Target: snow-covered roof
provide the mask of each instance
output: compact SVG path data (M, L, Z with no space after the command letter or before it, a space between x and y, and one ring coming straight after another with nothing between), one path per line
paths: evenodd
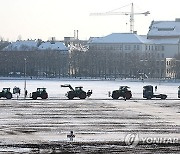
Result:
M53 50L66 51L70 50L63 44L65 43L59 42L52 42L54 43L50 42L45 42L41 44L38 48L40 50L50 50L48 49Z
M148 37L152 36L156 36L159 37L157 36L163 37L161 36L166 36L170 37L169 36L173 37L173 36L175 37L180 36L180 21L178 20L174 21L154 21L152 22L148 33Z
M27 40L23 41L19 40L15 42L13 42L3 49L5 51L26 51L35 50L33 49L37 48L37 43L39 43L35 40Z
M113 33L104 37L96 38L91 39L89 42L90 43L136 43L136 44L138 43L143 44L141 43L146 43L149 41L145 38L147 37L136 35L138 34L130 33Z

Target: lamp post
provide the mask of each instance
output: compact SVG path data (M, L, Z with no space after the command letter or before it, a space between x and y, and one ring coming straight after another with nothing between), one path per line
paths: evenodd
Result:
M27 94L26 85L26 58L24 58L24 79L25 77L24 86L24 99L25 99Z

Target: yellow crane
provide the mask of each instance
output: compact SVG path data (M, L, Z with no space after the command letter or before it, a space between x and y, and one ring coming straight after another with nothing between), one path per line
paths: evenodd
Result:
M134 13L134 5L133 3L129 4L131 5L131 11L129 12L122 12L116 11L124 7L129 6L127 5L117 9L112 10L107 12L101 13L90 13L91 16L97 16L112 15L129 15L130 17L130 32L133 33L134 31L134 15L144 15L146 16L151 13L149 11L143 12Z

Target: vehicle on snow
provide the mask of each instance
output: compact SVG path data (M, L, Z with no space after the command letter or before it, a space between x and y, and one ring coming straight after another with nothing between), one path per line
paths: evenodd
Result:
M86 92L84 91L82 86L76 87L74 88L76 89L72 88L73 87L69 84L64 84L66 85L61 85L61 87L69 87L70 89L71 90L66 93L66 97L68 97L68 99L72 99L71 100L76 97L80 98L81 99L85 99L86 97L90 97L92 94L92 90L88 90L88 92Z
M32 92L32 94L31 98L33 98L35 100L39 97L43 99L47 99L48 97L48 93L46 92L46 88L36 88L38 89L34 92Z
M150 98L155 98L166 99L167 97L167 95L165 94L154 94L153 87L152 85L146 85L148 86L144 86L143 89L143 98L152 99Z
M10 92L10 88L3 88L3 89L0 93L0 99L2 97L7 99L11 99L12 97L12 93Z
M132 95L131 90L128 89L131 87L125 86L119 86L121 87L117 90L115 90L112 92L112 96L110 96L114 99L118 99L119 97L123 97L124 99L128 99L132 98Z

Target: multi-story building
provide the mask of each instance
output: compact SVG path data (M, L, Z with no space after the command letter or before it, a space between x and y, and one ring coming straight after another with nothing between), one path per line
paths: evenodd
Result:
M119 60L127 59L120 65L122 66L126 65L126 67L121 67L115 66L119 68L118 72L124 73L126 74L137 75L137 71L139 74L143 74L147 77L157 77L155 78L164 77L171 77L173 78L177 75L173 74L176 72L169 73L167 74L167 68L166 62L167 58L173 58L180 53L180 19L176 19L175 21L153 21L149 29L147 36L140 36L136 34L128 33L115 33L108 35L104 37L94 38L89 41L89 46L90 50L102 54L100 55L107 54L106 52L111 53L110 55L116 52L121 55ZM136 53L139 55L137 60L134 55ZM132 70L136 67L135 72ZM127 57L132 57L128 59ZM173 69L168 69L169 70Z
M136 34L130 33L114 33L107 36L99 38L92 38L89 42L89 50L92 54L93 58L92 57L94 66L96 66L94 69L93 66L90 68L93 68L93 74L97 74L101 76L103 75L108 76L113 76L111 75L117 76L128 77L128 76L132 77L138 75L141 71L141 64L139 63L142 56L141 56L145 49L145 44L149 43L148 42L148 41L144 36L140 36Z

